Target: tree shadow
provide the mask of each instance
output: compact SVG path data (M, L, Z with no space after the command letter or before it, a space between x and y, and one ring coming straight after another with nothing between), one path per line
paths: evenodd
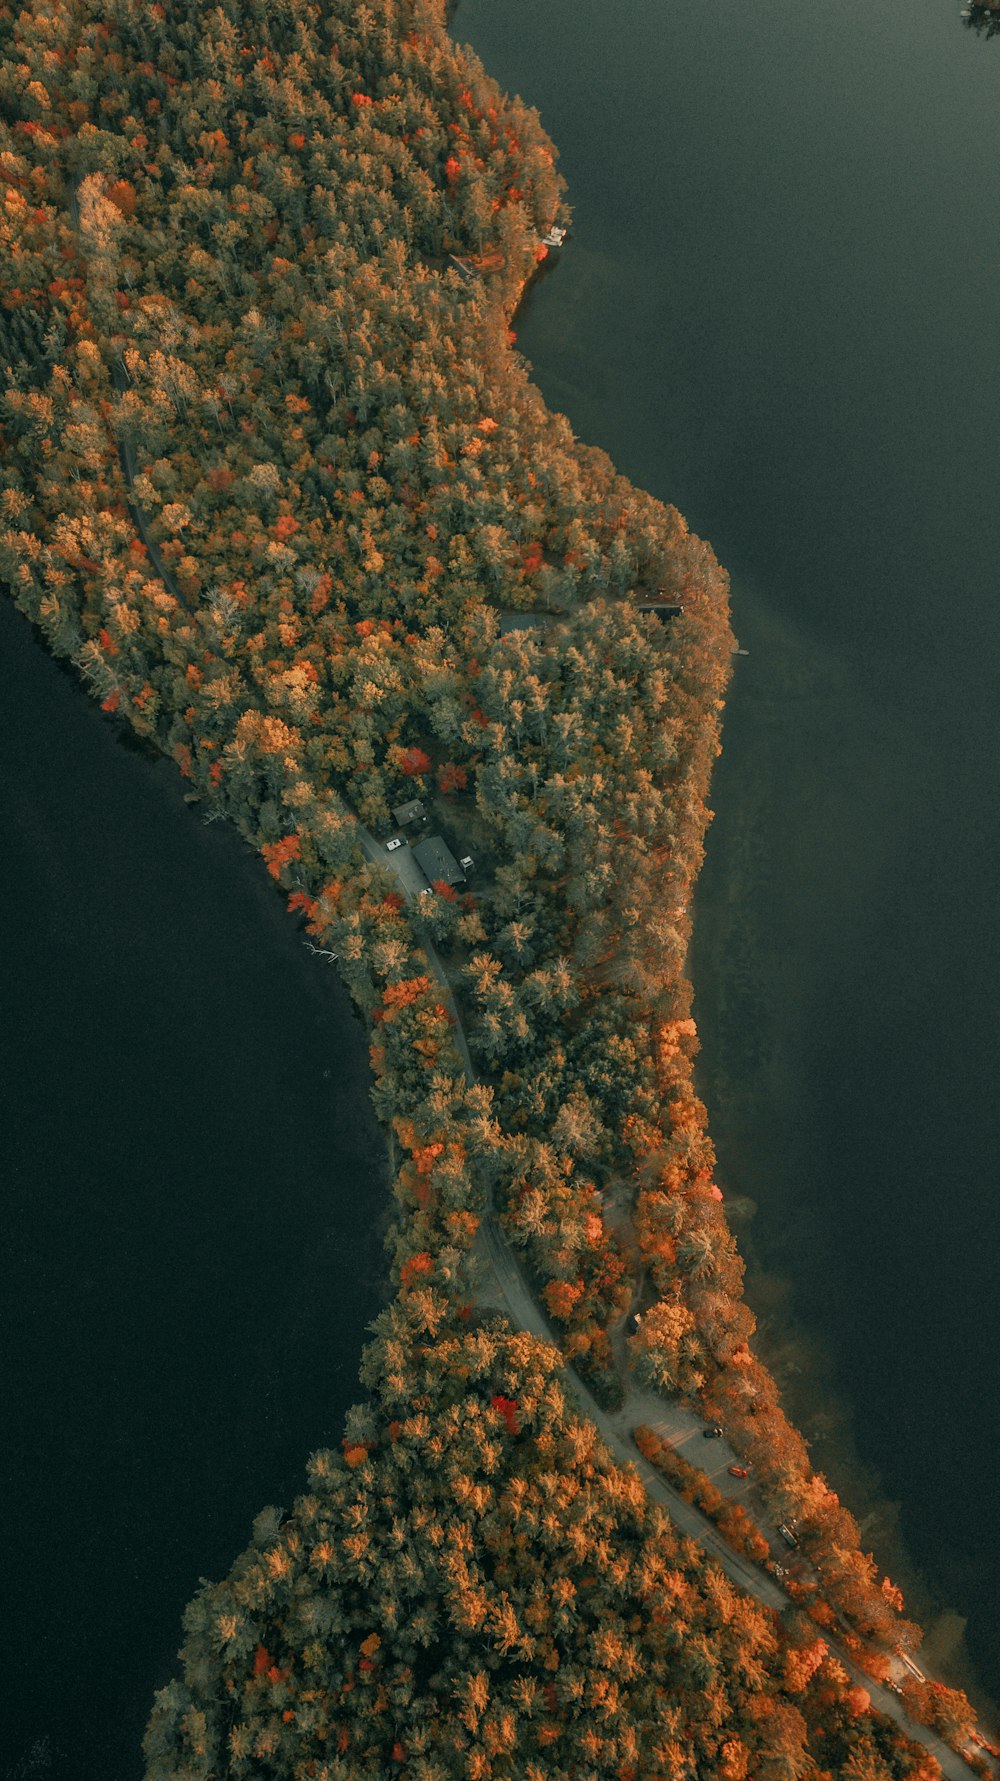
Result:
M1000 35L1000 3L996 0L971 0L970 4L961 14L963 27L987 39Z

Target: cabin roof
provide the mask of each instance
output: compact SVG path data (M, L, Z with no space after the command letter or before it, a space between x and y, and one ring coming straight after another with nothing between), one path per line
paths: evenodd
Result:
M391 808L395 822L399 825L404 826L423 817L424 813L424 805L420 799L412 799Z
M465 881L465 875L454 856L440 836L429 836L415 845L412 851L430 883L442 881L451 886Z
M681 615L683 611L683 606L675 602L664 599L644 598L636 601L636 611L655 614L661 620Z
M501 636L520 630L543 627L550 619L552 615L540 611L507 609L499 612L499 630Z

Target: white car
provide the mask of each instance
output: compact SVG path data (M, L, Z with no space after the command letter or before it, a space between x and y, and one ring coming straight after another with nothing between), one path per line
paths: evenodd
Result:
M403 844L402 838L396 837L387 841L387 850L392 851L400 848Z

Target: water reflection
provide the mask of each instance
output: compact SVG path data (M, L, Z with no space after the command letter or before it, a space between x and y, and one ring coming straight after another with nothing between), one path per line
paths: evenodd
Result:
M981 0L962 10L961 16L964 26L982 36L989 38L1000 33L1000 5L994 0Z

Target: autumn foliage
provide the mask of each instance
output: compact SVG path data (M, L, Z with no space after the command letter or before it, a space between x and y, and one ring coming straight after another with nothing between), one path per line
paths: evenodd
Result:
M370 1031L374 1103L398 1147L389 1260L399 1297L379 1323L340 1453L317 1453L290 1519L267 1514L227 1581L202 1589L186 1620L183 1676L160 1695L146 1745L149 1781L222 1777L648 1777L916 1776L912 1755L805 1640L795 1644L685 1543L567 1407L553 1351L484 1316L479 1233L495 1207L573 1366L608 1404L621 1397L622 1324L641 1280L654 1294L627 1356L637 1379L702 1402L751 1444L755 1417L774 1461L764 1487L794 1490L814 1551L838 1554L837 1609L873 1638L895 1626L899 1608L867 1566L849 1517L809 1468L758 1361L692 1068L696 1043L683 967L730 649L725 575L677 512L634 489L544 407L507 328L564 193L539 119L448 40L436 4L214 5L77 4L0 14L0 326L8 378L0 409L0 574L54 651L70 658L100 704L177 763L189 798L235 823L347 985ZM415 907L357 827L390 834L391 810L418 793L478 874L468 893L444 883ZM666 626L637 609L636 592L663 587L684 613ZM752 1552L735 1510L709 1509ZM457 1044L456 1008L474 1060L471 1081ZM938 1698L924 1708L955 1724L961 1708ZM434 943L455 995L429 966Z

